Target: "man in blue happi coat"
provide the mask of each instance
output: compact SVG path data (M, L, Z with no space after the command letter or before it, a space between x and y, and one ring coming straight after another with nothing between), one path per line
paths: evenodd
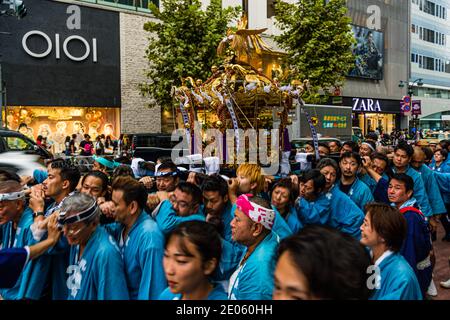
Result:
M99 223L100 211L94 198L82 193L77 193L65 198L60 208L59 218L56 222L61 226L70 246L70 253L69 262L66 272L68 276L66 283L69 300L128 300L129 296L124 266L120 250L115 240Z
M374 198L370 189L365 183L358 179L357 174L359 170L362 166L362 161L361 156L357 153L353 153L347 152L342 154L340 158L339 164L341 172L341 176L340 181L337 182L337 185L342 192L349 196L356 205L362 210L364 210L365 205L370 202L374 201Z
M145 211L147 192L143 185L130 177L123 176L115 179L112 186L112 201L114 205L113 215L117 223L106 225L105 228L113 235L121 250L125 267L127 283L131 300L156 300L167 285L162 264L164 253L164 237L156 223Z

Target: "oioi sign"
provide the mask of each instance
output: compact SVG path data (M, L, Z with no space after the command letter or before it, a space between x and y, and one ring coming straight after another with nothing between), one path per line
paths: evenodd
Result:
M35 58L45 58L52 52L53 48L53 43L51 38L45 33L41 31L37 30L33 30L28 32L23 36L22 41L22 46L26 53L31 56ZM64 40L62 44L62 50L65 56L71 60L79 62L84 60L88 58L91 52L91 46L89 42L84 38L78 35L71 35ZM47 43L47 47L45 51L41 53L37 53L32 51L28 46L27 41L30 36L39 36L43 38ZM79 41L84 47L84 54L77 57L70 53L68 49L68 44L72 41ZM55 46L55 55L56 59L61 59L61 45L60 36L57 32L55 35L54 48ZM92 38L92 61L97 63L97 42L96 38Z

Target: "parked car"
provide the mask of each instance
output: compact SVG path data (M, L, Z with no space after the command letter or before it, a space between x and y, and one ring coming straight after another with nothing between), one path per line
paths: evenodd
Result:
M40 146L35 142L26 136L18 132L7 129L0 129L0 153L13 152L20 152L24 154L37 155L39 156L42 163L43 163L43 160L54 158L51 152Z
M178 141L172 141L171 134L159 133L144 133L140 134L134 134L132 137L131 151L134 158L142 158L147 161L151 161L156 162L157 158L162 157L171 157L172 152L176 152L177 155L181 156L183 151L185 155L188 154L188 150L184 149L180 144L183 138L184 137L180 137Z
M305 151L301 151L304 149L307 142L311 142L314 140L311 138L298 138L300 139L295 139L291 140L291 148L293 149L297 149L297 152L303 152ZM336 141L340 143L343 143L339 139L331 137L321 137L317 139L319 143L328 143L332 141Z

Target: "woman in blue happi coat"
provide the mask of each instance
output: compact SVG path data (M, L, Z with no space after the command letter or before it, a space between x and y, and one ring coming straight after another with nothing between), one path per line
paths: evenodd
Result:
M292 182L290 178L283 178L276 183L272 188L271 195L271 204L272 208L275 212L276 216L272 231L278 235L282 239L298 232L302 228L302 224L298 218L294 205L295 200L298 194L298 191L296 187Z
M61 205L59 222L63 227L64 234L70 246L70 260L66 271L68 278L66 282L69 300L127 300L129 297L123 262L120 251L114 239L103 227L99 226L99 218L100 212L95 199L85 194L77 193L66 198Z
M373 291L372 300L421 300L422 296L420 287L414 271L404 257L400 254L400 250L406 237L407 229L407 224L405 218L397 209L386 204L376 203L366 205L367 214L361 227L361 243L370 249L372 258L374 265L369 276L367 283Z
M226 300L227 296L224 287L219 283L215 283L210 279L219 263L222 247L220 235L213 225L202 221L188 221L178 225L167 235L163 264L166 277L169 287L162 292L159 298L161 300Z

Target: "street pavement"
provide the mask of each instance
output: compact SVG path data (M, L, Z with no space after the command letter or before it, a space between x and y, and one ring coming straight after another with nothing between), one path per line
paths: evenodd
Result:
M433 298L433 300L450 300L450 289L446 289L440 286L440 281L445 281L450 278L450 242L445 242L441 240L444 235L444 231L441 225L439 224L437 240L434 243L433 242L436 256L436 263L434 271L434 279L438 292L438 296Z

